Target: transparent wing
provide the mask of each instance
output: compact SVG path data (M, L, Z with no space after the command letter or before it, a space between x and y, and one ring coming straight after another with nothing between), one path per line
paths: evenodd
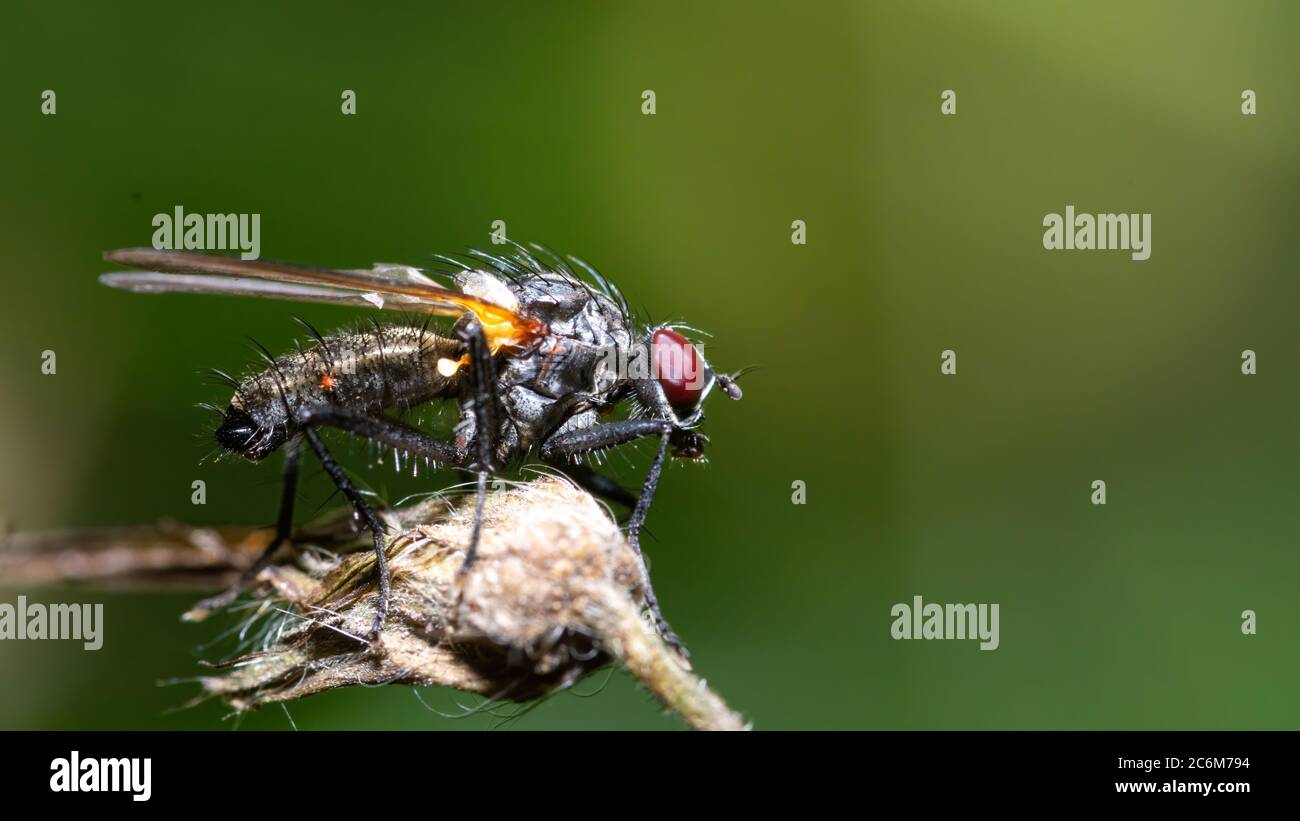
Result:
M415 310L421 306L420 301L414 298L399 296L387 299L376 293L370 294L284 282L206 275L131 271L101 275L100 280L105 285L138 293L189 293L239 296L367 307Z
M546 333L544 325L537 320L467 294L439 286L416 269L397 265L381 265L369 270L335 270L262 260L250 260L193 252L134 248L106 252L105 260L149 270L105 274L99 279L108 286L144 293L205 293L350 305L458 316L469 312L478 318L493 349L526 346Z

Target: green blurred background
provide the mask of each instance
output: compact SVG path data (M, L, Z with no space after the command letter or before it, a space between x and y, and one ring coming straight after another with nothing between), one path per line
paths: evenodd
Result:
M103 249L149 243L157 212L260 212L263 256L334 266L430 262L430 253L486 245L491 223L590 260L657 318L682 318L715 334L707 353L723 369L758 363L742 403L710 403L711 464L671 469L650 518L654 578L665 608L707 680L761 728L1293 728L1300 726L1296 519L1300 330L1297 326L1297 5L1290 3L701 3L283 4L229 2L214 5L10 3L0 39L3 277L0 510L17 529L181 521L271 523L278 499L276 467L207 462L209 419L192 404L229 398L197 374L210 365L234 372L252 362L246 335L280 351L295 337L294 312L324 327L345 324L357 311L188 296L138 297L97 286ZM155 681L191 674L217 627L178 622L193 595L92 595L106 604L106 646L93 654L68 641L0 643L0 728L223 728L226 709L213 703L174 712L195 690ZM481 729L497 722L488 715L446 720L402 686L333 692L290 707L299 728ZM509 725L522 728L676 728L625 674L600 674ZM933 602L1000 602L1001 649L980 653L973 642L891 641L890 606L918 594ZM1041 219L1065 209L1153 213L1152 257L1043 251ZM338 446L348 465L393 497L431 486L367 469L364 446ZM86 592L8 589L0 599L88 600ZM429 690L426 704L443 713L476 699ZM252 713L242 727L288 728L283 711ZM330 493L316 469L301 510L314 510ZM957 350L958 376L939 375L939 352ZM942 90L958 92L958 116L939 115ZM1240 375L1244 348L1258 351L1259 375ZM207 507L190 505L192 480L207 480ZM1241 635L1240 612L1258 612L1259 635ZM40 115L41 90L57 91L57 116ZM340 114L341 90L358 92L357 116ZM1090 504L1092 480L1108 481L1108 505ZM1258 93L1258 116L1239 113L1244 88ZM40 374L42 350L57 351L58 375ZM790 243L793 219L807 221L807 246ZM642 90L657 92L657 114L641 114ZM807 505L791 504L793 481L807 482Z

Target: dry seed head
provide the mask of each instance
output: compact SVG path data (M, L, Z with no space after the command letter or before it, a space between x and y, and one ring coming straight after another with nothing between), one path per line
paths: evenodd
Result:
M202 680L204 689L240 709L299 698L336 687L386 683L449 686L499 699L526 700L553 692L612 660L623 666L692 728L743 729L746 723L698 679L645 620L642 564L606 511L588 495L560 478L549 477L488 494L478 563L459 574L472 523L473 496L455 503L440 496L406 509L383 511L392 533L388 548L393 578L393 607L380 640L371 647L359 639L369 630L377 597L369 539L355 532L348 515L332 516L297 531L293 550L284 549L258 579L264 610L283 609L285 626L260 651L220 664L220 672ZM230 583L270 541L270 531L245 527L199 528L172 523L155 527L15 534L0 555L0 576L46 584L75 579L83 583L156 587L160 581L220 588ZM192 611L195 621L207 613Z
M567 686L614 659L622 662L664 702L697 727L737 729L744 723L696 679L642 617L644 589L641 563L615 523L593 498L563 479L551 477L488 494L477 562L460 573L472 523L473 505L434 501L401 514L402 532L389 543L392 590L390 614L378 643L368 648L356 640L369 626L377 599L372 570L374 557L366 552L350 553L316 580L296 568L276 567L263 572L261 581L307 617L264 652L240 659L223 675L206 678L204 688L240 708L297 698L337 686L384 683L451 686L504 700L530 700Z

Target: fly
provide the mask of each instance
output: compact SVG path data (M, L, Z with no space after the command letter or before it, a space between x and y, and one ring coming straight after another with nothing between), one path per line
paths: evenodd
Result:
M512 243L513 251L502 256L473 250L463 260L439 255L438 260L453 267L454 289L441 286L419 268L380 264L368 270L336 270L183 251L124 249L105 253L106 260L144 270L103 274L103 284L142 293L182 292L233 295L345 305L426 315L422 326L372 322L370 329L323 335L310 328L316 344L277 358L263 350L263 368L240 380L226 377L234 391L215 436L221 448L257 463L279 450L285 451L282 497L274 541L231 589L201 604L212 608L233 600L290 537L302 446L309 448L373 536L380 593L370 638L377 638L387 614L390 592L383 523L320 439L318 430L330 427L442 466L474 471L477 481L474 525L461 573L476 561L488 480L500 466L534 457L563 469L581 486L631 509L627 535L642 563L648 603L661 635L680 650L682 645L661 614L638 541L667 458L702 459L707 438L699 432L705 398L716 388L734 400L740 399L739 375L713 372L698 348L673 325L644 326L634 320L620 291L593 268L572 257L562 258L541 246ZM603 450L646 438L658 441L656 453L637 496L580 461ZM450 438L439 438L389 416L387 412L445 400L457 401L460 415ZM626 402L633 407L627 419L607 421L601 418ZM455 318L446 331L429 329L434 315Z

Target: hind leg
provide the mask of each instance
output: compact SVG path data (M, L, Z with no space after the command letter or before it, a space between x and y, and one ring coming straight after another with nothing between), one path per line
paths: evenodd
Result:
M378 516L320 439L317 431L328 426L362 438L449 466L461 466L469 460L468 452L398 421L383 417L372 417L334 407L326 407L300 413L296 421L301 427L305 438L328 475L352 505L373 537L379 588L379 600L370 637L372 641L380 635L390 603L390 582L387 564L385 528Z
M372 507L367 502L332 456L312 427L304 428L303 435L315 453L319 462L338 488L351 503L372 534L376 558L379 592L379 598L369 638L372 643L378 638L386 618L390 597L390 578L387 564L385 528Z

